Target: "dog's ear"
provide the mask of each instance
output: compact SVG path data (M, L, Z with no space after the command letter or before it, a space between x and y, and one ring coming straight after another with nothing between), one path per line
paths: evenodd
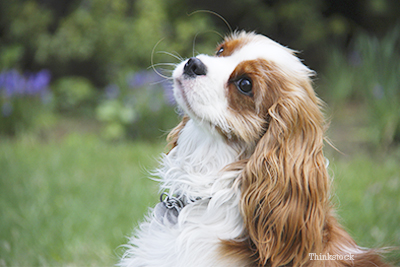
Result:
M316 96L312 88L310 80L296 86L291 82L281 91L281 95L277 102L270 107L268 111L269 121L267 130L256 146L255 151L249 159L242 173L242 194L241 207L244 220L254 251L260 265L280 266L291 263L295 266L299 266L305 263L309 258L308 253L322 250L324 222L329 203L329 189L330 181L326 168L326 161L322 152L325 126L323 115L320 108L322 103Z
M181 121L175 128L171 130L167 137L167 139L169 150L170 151L179 144L177 144L177 143L179 136L180 133L185 126L188 121L189 121L189 117L186 115L184 115Z

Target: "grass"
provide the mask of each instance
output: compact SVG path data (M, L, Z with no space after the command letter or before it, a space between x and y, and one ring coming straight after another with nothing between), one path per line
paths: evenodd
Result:
M142 218L148 206L154 204L158 198L156 183L147 178L146 169L152 169L156 164L155 158L164 149L164 144L132 142L108 143L91 134L69 134L60 139L45 142L35 138L22 138L0 141L0 266L111 266L117 262L120 251L117 247L126 242L126 236L130 234L137 221ZM343 219L344 224L362 246L393 245L400 246L400 168L398 164L398 154L378 160L362 155L349 158L335 157L331 160L331 167L335 172L336 201L339 205L339 214ZM392 255L393 259L399 260L398 255Z
M106 143L93 136L73 134L58 142L42 143L36 139L6 140L0 141L0 266L111 266L117 262L118 246L125 243L137 220L141 219L147 207L157 200L156 184L147 178L146 169L152 169L156 162L154 157L163 150L163 144L135 143Z
M344 226L361 246L366 247L396 246L400 248L400 175L399 156L394 155L387 157L376 159L370 157L364 154L360 154L350 157L343 156L339 160L332 159L330 168L334 173L334 192L336 193L333 198L338 209L338 213ZM400 256L398 251L391 255L391 259L400 264Z

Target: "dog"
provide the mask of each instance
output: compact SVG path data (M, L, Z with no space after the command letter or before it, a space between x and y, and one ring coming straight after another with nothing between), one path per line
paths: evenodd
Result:
M236 31L225 38L212 57L202 54L188 59L178 64L172 75L174 86L174 96L184 115L178 126L170 132L168 139L172 148L161 160L161 166L155 171L161 182L161 192L160 203L153 208L130 241L119 265L127 267L167 266L171 267L196 266L214 267L259 266L388 266L381 258L378 250L361 248L340 225L335 217L330 190L331 179L327 170L327 161L323 154L324 136L327 125L322 112L323 103L316 95L312 86L313 72L298 59L295 52L264 36L252 32Z

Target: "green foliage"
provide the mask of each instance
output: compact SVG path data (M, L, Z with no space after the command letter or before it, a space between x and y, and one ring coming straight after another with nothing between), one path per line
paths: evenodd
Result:
M128 136L136 138L153 139L161 136L161 130L170 129L176 125L178 117L174 110L172 99L172 87L152 70L150 71L141 71L120 76L116 83L108 85L105 89L105 93L96 110L96 116L99 121L103 122L104 126L103 136L109 140L120 139Z
M105 126L105 137L112 139L119 139L125 136L153 136L161 129L170 129L177 119L171 107L164 103L162 90L148 84L134 90L126 85L127 76L154 65L177 62L181 56L187 57L202 53L210 53L221 38L217 32L227 32L225 24L222 31L213 25L217 22L222 23L217 17L209 13L198 12L188 16L190 12L207 8L204 2L176 0L104 0L64 1L65 10L61 10L56 0L43 1L31 0L20 0L10 1L0 0L0 71L16 69L22 72L49 69L54 79L51 86L54 96L55 110L64 114L96 116ZM376 32L397 17L396 6L389 0L354 1L354 5L366 11L357 17L360 21L355 22L331 1L307 0L300 2L295 0L277 1L248 0L244 1L223 1L215 5L216 11L226 18L234 29L256 30L303 52L308 65L319 67L329 52L325 45L334 38L340 44L361 26L368 26L365 21L374 20L383 16L389 18L381 23L371 23L369 27ZM355 66L339 52L334 52L328 64L327 76L334 86L328 90L333 91L332 98L339 103L343 99L363 99L371 109L371 141L388 146L399 139L398 85L398 49L389 43L398 38L393 35L382 41L360 36L354 47L354 51L362 56L362 66ZM105 90L112 84L119 86L120 96L115 99L107 99ZM383 90L383 98L378 100L374 95L380 95ZM153 105L160 107L155 113ZM376 49L383 52L373 53ZM224 8L229 2L229 9ZM23 111L32 114L36 112Z
M23 56L24 48L22 45L15 44L15 45L0 47L0 68L3 69L8 69L12 68L21 60Z
M206 16L199 15L188 17L183 12L184 20L168 16L167 3L161 0L140 0L135 2L127 0L91 0L80 3L63 17L54 18L50 10L34 1L1 2L2 8L2 23L7 25L4 37L1 41L0 68L22 68L26 60L33 60L35 65L48 66L56 77L60 77L51 86L57 111L69 114L82 114L87 115L95 112L97 118L105 124L104 136L109 139L118 139L128 136L138 137L143 136L149 138L160 135L159 129L171 128L176 121L176 115L171 106L166 105L162 89L148 84L142 85L140 89L133 90L126 85L126 73L132 70L147 67L151 64L150 59L154 47L158 41L163 40L157 48L167 47L169 51L177 51L177 53L192 53L190 44L195 33L210 29L210 23ZM14 113L2 121L3 129L14 133L16 128L27 129L31 127L21 127L40 117L35 110L44 106L38 101L30 98L27 105L25 98L13 98ZM93 87L92 80L99 84L118 84L121 89L121 95L115 99L101 98L102 92ZM197 48L203 48L206 43L214 44L212 38L203 39L199 38L196 44ZM174 58L164 56L156 51L155 57L156 61L170 61ZM91 80L81 77L70 75L78 72L89 73ZM11 104L5 102L5 109ZM94 103L100 99L100 103Z
M373 141L378 144L387 147L394 142L400 142L400 25L381 40L375 38L371 39L364 37L360 38L358 46L364 56L365 63L364 64L365 67L363 71L368 79L359 82L368 90L366 95L368 105L370 108L370 123L373 130Z
M44 65L57 63L57 68L70 68L70 62L94 62L96 66L91 65L95 72L95 79L103 83L113 82L120 71L124 72L127 69L138 69L150 66L150 58L154 47L158 41L163 40L163 46L168 47L169 51L183 52L181 41L185 41L185 48L196 33L207 29L211 26L204 16L197 16L177 23L167 16L167 4L162 0L141 0L137 1L119 0L114 1L104 0L90 0L82 3L66 17L62 19L56 31L42 34L38 37L38 45L35 55L37 62Z
M76 113L85 109L94 108L90 106L92 106L96 99L96 91L94 87L89 80L83 77L63 77L54 82L52 87L55 99L56 105L59 110L63 112L72 112Z
M16 69L0 72L0 134L15 135L27 130L32 131L37 131L45 129L54 122L55 118L52 113L53 105L52 96L48 88L50 80L50 74L47 70L43 70L37 73L28 73L22 76Z
M3 35L0 39L0 70L5 69L17 68L23 64L22 60L26 60L27 55L38 48L38 37L46 33L53 19L51 11L48 10L39 5L36 1L31 0L27 1L13 1L0 3L0 5L3 9L0 14L1 18L1 23L4 28Z
M37 97L23 97L21 98L16 98L11 101L4 102L2 103L3 113L5 109L10 109L11 114L6 116L4 115L0 115L0 134L10 135L13 136L27 131L36 132L40 132L45 130L52 126L56 121L56 117L51 111L51 104L43 104L41 100Z
M176 122L176 115L171 106L165 100L163 88L149 83L143 84L138 88L131 88L127 83L128 76L148 67L153 63L177 61L174 57L158 51L163 50L176 54L189 55L196 53L190 44L197 33L207 32L212 28L209 16L198 14L188 17L185 13L171 17L169 13L170 5L162 0L141 0L137 1L125 0L93 0L78 2L64 17L54 17L50 9L33 1L0 3L5 11L4 22L9 24L9 29L1 40L0 69L7 67L22 69L27 60L32 61L34 66L45 66L52 70L52 75L57 78L51 86L57 111L63 114L90 116L94 114L99 121L103 122L105 127L103 135L108 139L120 139L124 137L141 137L152 138L160 135L159 129L170 129ZM214 34L201 35L196 40L195 50L211 52L220 36ZM114 85L118 86L120 93L117 98L107 97L107 89ZM153 56L155 62L150 62Z
M338 50L334 51L329 61L327 70L325 72L325 78L323 88L324 92L327 96L328 100L339 107L349 102L360 102L365 104L369 113L369 139L378 147L386 148L400 140L400 31L399 26L380 40L367 35L359 35L355 40L352 52L346 57L343 53Z
M36 39L38 34L42 34L46 32L52 20L52 16L50 11L41 7L36 1L31 0L27 1L23 1L22 3L17 3L11 6L9 11L9 15L12 19L12 22L10 26L9 31L10 37L15 39L23 43L36 43Z
M134 122L136 116L136 112L132 106L125 105L119 101L115 99L105 101L98 106L96 110L96 115L98 120L105 123L105 127L103 131L103 136L107 139L113 140L122 138L126 137L127 131L127 127Z

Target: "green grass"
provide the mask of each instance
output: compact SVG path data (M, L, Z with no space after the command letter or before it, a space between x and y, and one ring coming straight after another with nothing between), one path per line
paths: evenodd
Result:
M155 156L163 150L163 144L125 143L106 143L93 136L70 135L66 138L58 142L43 143L34 139L0 141L0 266L111 266L117 262L118 246L126 242L126 236L130 234L137 220L141 219L147 207L157 200L157 185L147 178L147 171L153 168L156 163Z
M339 215L342 223L355 239L360 246L367 247L386 247L384 246L400 247L400 174L399 155L394 155L388 156L377 159L364 154L360 154L350 157L343 156L337 160L331 160L331 165L330 169L334 172L334 190L335 194L333 198L337 205ZM389 258L400 266L400 256L399 249L391 254Z
M0 266L111 266L116 263L121 252L118 246L122 245L138 221L142 219L147 207L158 201L157 184L147 178L147 170L151 170L156 164L155 158L164 148L164 144L132 142L107 143L95 136L79 134L71 134L59 140L44 142L34 138L22 138L0 141ZM395 155L376 160L364 155L350 158L331 158L331 167L335 173L336 200L339 204L339 212L345 226L362 246L400 245L400 176L399 157ZM397 255L391 257L398 260Z

